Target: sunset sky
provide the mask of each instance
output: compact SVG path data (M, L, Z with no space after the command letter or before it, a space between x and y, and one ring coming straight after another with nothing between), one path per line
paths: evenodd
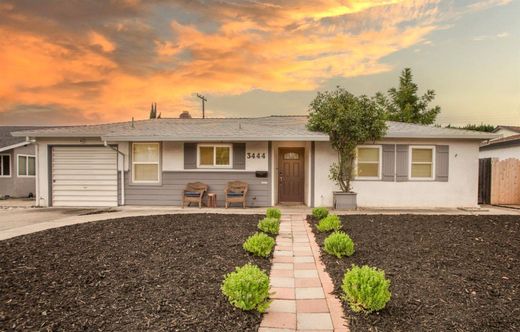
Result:
M163 117L177 117L183 110L200 117L200 102L194 94L203 94L208 98L207 113L213 117L261 116L275 114L304 114L317 91L342 86L354 93L371 95L397 85L399 72L405 67L411 67L421 89L433 89L438 93L435 102L443 108L438 124L482 123L520 125L520 1L502 0L449 1L435 0L400 1L396 0L359 1L323 0L250 1L242 0L97 0L32 0L0 0L0 124L75 124L123 121L147 118L151 102L156 102Z

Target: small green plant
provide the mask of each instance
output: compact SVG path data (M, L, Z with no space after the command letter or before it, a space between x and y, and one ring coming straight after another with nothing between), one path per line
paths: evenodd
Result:
M328 253L338 258L342 258L344 256L349 256L353 255L354 251L354 243L350 237L344 232L340 231L336 231L328 236L324 241L324 250Z
M275 235L279 233L280 223L279 219L273 218L265 218L261 220L260 220L258 224L258 229L266 233L272 234Z
M268 208L266 212L266 217L269 218L274 218L279 220L281 217L281 211L277 208Z
M221 290L233 306L246 311L255 310L262 313L270 306L269 293L269 276L257 266L249 263L241 267L236 267L234 272L227 274L221 286Z
M313 208L312 213L313 217L314 217L318 220L320 220L328 216L329 212L327 208L321 207L315 207L317 208Z
M247 251L257 256L264 257L268 257L272 250L275 245L275 240L269 236L263 233L256 233L256 234L249 236L243 244L243 248Z
M316 226L319 232L325 232L329 231L338 230L341 228L341 222L338 216L333 214L332 214L320 220L318 224Z
M369 313L374 311L378 311L384 308L392 296L389 290L390 280L386 279L384 271L379 269L370 267L365 265L361 267L352 264L352 268L345 273L342 284L342 289L344 293L343 300L348 302L351 309L355 312L363 311Z

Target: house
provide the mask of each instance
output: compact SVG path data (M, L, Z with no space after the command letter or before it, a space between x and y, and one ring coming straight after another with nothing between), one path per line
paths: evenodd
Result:
M496 134L500 136L498 137L506 137L520 134L520 126L499 125L498 125L492 132Z
M255 118L177 119L156 119L108 124L32 130L14 133L15 137L28 137L37 143L37 205L45 206L181 205L181 193L187 182L201 181L209 185L209 191L216 193L218 206L224 206L223 191L228 181L241 180L249 183L248 206L270 206L280 204L304 204L308 206L332 206L336 186L329 178L329 168L338 156L331 147L328 135L306 129L307 116L272 116ZM495 137L493 134L388 121L388 134L380 141L367 143L358 147L356 166L357 175L352 187L358 194L358 206L363 207L477 207L477 192L479 145L481 141Z
M33 144L24 137L12 137L11 132L23 130L33 130L41 128L32 126L0 126L0 197L27 197L35 195L35 148Z
M509 135L504 136L489 141L483 142L480 146L480 158L496 158L500 160L503 160L511 158L518 159L520 160L520 132L519 134ZM496 133L499 134L500 130Z

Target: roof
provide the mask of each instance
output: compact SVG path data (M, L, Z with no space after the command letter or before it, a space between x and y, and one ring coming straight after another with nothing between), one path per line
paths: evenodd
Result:
M267 117L247 118L198 118L188 119L170 118L143 120L133 122L125 122L108 124L76 126L31 130L14 133L15 136L44 137L97 137L109 141L149 141L153 140L176 141L259 141L273 140L288 141L329 141L328 135L323 133L310 131L306 128L307 116L271 116ZM428 138L451 139L469 139L484 140L498 137L494 134L458 129L446 128L388 121L387 138Z
M520 126L515 126L503 125L499 125L493 130L493 134L494 133L501 129L504 129L519 133L520 133Z
M11 134L12 132L26 130L34 130L42 128L41 126L0 126L0 147L4 152L8 147L13 146L13 149L17 145L26 141L25 136L19 137L13 137Z
M517 135L506 136L508 137L499 138L488 141L481 144L480 149L481 150L489 150L502 148L507 147L516 146L520 145L520 134L515 134Z

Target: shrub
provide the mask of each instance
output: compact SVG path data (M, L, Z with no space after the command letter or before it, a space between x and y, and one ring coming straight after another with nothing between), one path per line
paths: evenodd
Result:
M328 216L329 212L327 208L321 207L316 207L318 208L313 208L312 213L313 216L318 220L320 220Z
M243 244L243 248L247 251L257 256L264 257L268 257L272 250L275 245L275 240L269 236L263 233L256 233L256 234L249 236Z
M359 267L352 264L352 268L345 273L342 284L342 289L344 292L343 300L348 301L350 308L355 312L364 311L368 313L383 309L392 296L389 290L390 283L389 279L385 279L385 274L383 270L366 266Z
M258 225L258 229L266 233L269 233L275 235L279 233L280 223L279 219L273 218L263 218L265 219L259 221Z
M326 252L339 258L343 256L351 256L354 252L354 243L350 237L344 232L339 231L335 231L335 232L328 236L324 241L324 249Z
M279 220L281 217L281 211L277 208L268 208L266 212L266 217L269 218L274 218Z
M333 214L332 214L320 220L316 227L317 227L318 231L323 232L325 232L335 230L339 230L341 227L341 222L338 216Z
M249 263L241 267L236 267L234 272L232 272L226 275L221 287L223 293L231 304L236 307L243 310L256 310L259 312L263 312L270 306L269 295L269 278L265 272L261 270L258 266Z

